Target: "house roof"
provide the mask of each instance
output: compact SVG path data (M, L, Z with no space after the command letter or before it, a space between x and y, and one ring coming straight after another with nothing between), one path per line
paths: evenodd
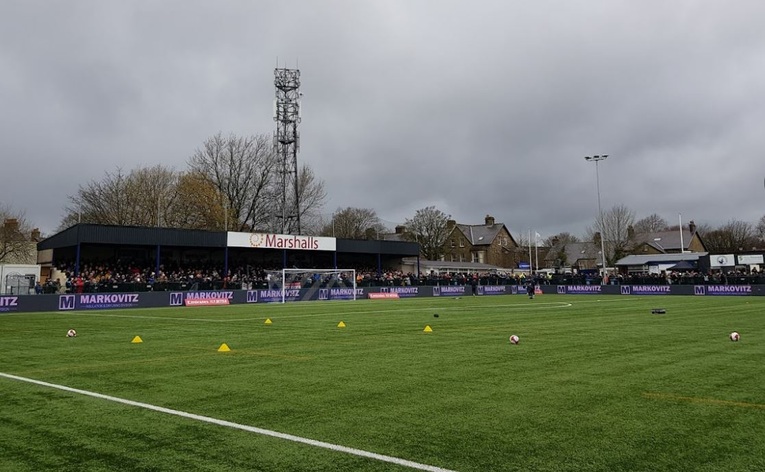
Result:
M682 261L698 261L700 257L706 256L708 252L699 252L695 253L682 253L660 254L636 255L630 255L623 258L616 262L615 266L626 266L649 265L653 263L658 264L670 264Z
M503 223L495 223L491 225L474 225L456 224L456 227L463 233L473 246L484 245L490 245L505 226Z
M635 235L634 239L637 244L647 244L662 252L687 250L690 246L691 240L695 234L684 228L682 234L682 246L681 248L680 231L677 230L648 233L640 233Z
M405 234L401 233L383 233L385 234L380 234L380 239L386 241L396 241L407 242L410 240L406 239Z

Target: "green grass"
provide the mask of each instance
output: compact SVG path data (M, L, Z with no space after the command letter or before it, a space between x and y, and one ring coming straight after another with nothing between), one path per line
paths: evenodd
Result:
M272 430L459 471L765 471L765 297L651 297L543 295L532 301L520 296L441 298L386 301L327 302L219 307L0 315L0 372ZM0 470L125 471L405 471L405 467L0 377ZM726 336L734 329L742 334L741 342L731 343ZM63 335L74 326L80 335L70 340ZM517 347L506 340L511 333L521 336ZM651 315L652 307L667 308L666 315ZM216 352L224 341L233 351ZM144 343L130 343L139 334ZM422 333L427 324L434 333Z

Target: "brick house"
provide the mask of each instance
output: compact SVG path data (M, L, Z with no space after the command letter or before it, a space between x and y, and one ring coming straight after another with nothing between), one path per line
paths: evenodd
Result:
M453 219L447 222L448 235L443 246L443 261L464 262L472 262L492 265L503 268L513 269L518 268L518 263L522 254L517 243L503 223L496 223L494 217L487 215L484 224L478 225L457 224Z

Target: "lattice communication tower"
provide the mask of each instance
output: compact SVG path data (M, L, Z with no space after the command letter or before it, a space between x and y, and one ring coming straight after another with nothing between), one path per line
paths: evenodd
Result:
M299 150L299 138L298 125L301 120L301 112L300 105L302 93L300 91L300 73L299 69L275 68L275 77L276 97L274 103L274 119L277 123L277 127L274 137L274 149L276 154L280 159L280 167L282 179L282 234L286 234L289 227L292 229L291 233L301 234L300 217L300 191L299 186L297 154ZM294 222L294 227L292 224L288 225L288 221Z

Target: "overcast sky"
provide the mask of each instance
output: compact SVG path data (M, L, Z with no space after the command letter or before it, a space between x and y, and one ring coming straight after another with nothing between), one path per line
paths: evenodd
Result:
M765 214L765 38L765 2L704 0L472 1L417 0L273 1L70 1L1 0L0 9L0 201L26 213L31 222L49 234L60 224L68 198L81 186L121 167L125 170L161 163L183 171L189 156L207 138L219 131L243 135L273 132L274 67L300 68L303 91L300 162L309 164L328 189L327 215L340 207L373 208L391 227L431 204L464 224L480 224L489 213L516 235L531 230L547 236L564 231L582 236L597 214L596 168L584 155L610 154L599 166L603 210L622 204L634 210L638 219L656 212L674 225L679 218L717 226L733 219L754 223Z

